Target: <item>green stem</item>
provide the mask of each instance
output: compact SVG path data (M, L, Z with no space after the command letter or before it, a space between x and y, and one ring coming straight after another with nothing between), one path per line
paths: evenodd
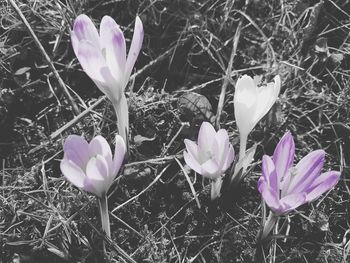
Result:
M244 134L240 133L240 145L239 156L239 160L243 160L244 156L245 156L247 143L248 134Z
M220 192L222 183L222 179L221 178L217 178L219 179L211 180L211 200L214 200L220 196Z
M106 236L110 238L111 236L110 229L110 225L108 209L107 195L105 194L100 198L97 197L97 198L99 206L99 210L101 219L102 228L106 234Z

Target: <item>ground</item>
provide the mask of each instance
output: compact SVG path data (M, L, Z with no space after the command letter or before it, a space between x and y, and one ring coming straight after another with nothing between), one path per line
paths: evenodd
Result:
M350 2L338 0L223 1L151 0L110 1L46 0L15 0L18 6L50 58L81 112L87 113L78 118L46 60L17 13L8 1L1 1L0 68L0 142L1 171L0 202L0 262L128 262L128 256L139 262L253 262L257 248L256 238L261 226L261 198L256 186L261 172L261 158L263 154L271 154L278 141L288 129L295 138L298 160L312 150L323 149L327 152L324 170L341 170L341 179L334 189L314 202L280 219L279 225L289 224L290 230L287 236L285 228L268 245L260 262L350 262L350 191L349 187L350 139L350 41L349 36ZM111 104L82 70L71 47L70 32L74 18L85 12L97 26L104 15L110 15L122 26L129 47L136 13L141 17L145 32L144 42L126 93L129 101L131 155L109 192L112 239L106 244L107 256L104 260L97 204L95 198L68 183L61 174L58 163L63 156L62 143L69 134L80 134L89 139L100 133L112 144L117 131L116 118ZM215 122L220 115L220 127L227 129L236 153L239 149L239 138L234 116L233 96L235 81L243 74L262 77L263 82L271 81L278 73L282 80L280 96L271 111L256 127L249 137L248 147L257 145L253 163L242 181L234 189L226 189L219 200L211 202L209 183L186 166L182 169L176 159L183 165L184 138L195 140L202 121ZM184 174L184 169L191 178L201 206L197 205ZM218 102L224 86L223 109L218 111ZM129 256L122 255L120 248Z

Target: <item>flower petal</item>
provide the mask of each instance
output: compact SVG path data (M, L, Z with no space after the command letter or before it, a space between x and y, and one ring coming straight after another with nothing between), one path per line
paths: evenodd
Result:
M215 158L217 161L220 167L223 167L223 165L227 158L226 158L229 151L230 144L229 139L229 137L227 131L224 129L220 129L215 135L215 139L217 143L217 148L215 153Z
M195 142L188 139L186 139L185 138L184 143L186 147L187 152L195 159L200 163L201 162L200 158L199 151L197 144Z
M281 212L283 213L287 213L290 211L295 209L300 206L306 202L306 193L302 192L304 193L297 193L288 195L284 197L280 200L281 208Z
M290 184L288 188L287 194L303 192L307 189L320 174L322 168L324 163L325 156L325 152L322 150L317 150L310 153L303 158L298 163L295 168L295 175L290 175L295 177L291 179Z
M293 137L290 132L287 132L282 138L277 145L274 152L273 157L273 161L275 165L278 179L280 184L283 180L283 179L287 174L288 170L292 167L294 160L295 150L295 146Z
M60 164L60 167L61 171L66 179L70 182L77 187L82 188L84 185L85 174L81 168L73 162L69 160L63 159Z
M87 177L85 181L84 182L84 188L85 190L93 193L98 196L103 196L101 195L106 194L110 186L112 181L110 177L109 176L109 169L108 165L106 161L102 155L98 155L95 157L91 158L87 165L86 172Z
M279 188L279 182L276 171L275 166L270 156L266 155L264 155L262 159L262 174L264 177L265 181L267 184L274 192L279 193L280 189Z
M198 138L198 142L199 152L201 156L201 159L203 162L207 160L209 156L207 155L209 154L213 154L213 144L215 141L214 139L216 135L216 132L213 126L208 122L203 122L201 125L199 132Z
M200 163L198 163L198 161L192 156L193 155L185 151L184 152L184 159L187 165L196 172L200 174L202 174L202 169Z
M240 133L243 134L248 135L257 123L254 123L254 115L256 106L257 98L258 100L257 93L257 87L253 79L247 75L245 75L238 79L235 87L234 102L234 112L237 126Z
M124 35L119 26L110 16L103 16L100 26L100 38L102 50L103 48L105 52L105 57L109 68L111 72L115 79L119 81L122 85L126 84L124 79L125 77L126 53L126 46L125 42Z
M95 83L102 92L111 100L117 100L114 98L119 98L120 92L117 90L120 90L120 85L116 82L111 74L104 58L100 50L98 50L89 42L84 40L79 43L79 45L77 57L82 67L85 72Z
M111 167L113 167L112 162L112 152L110 147L108 143L105 138L100 135L98 135L92 139L89 144L89 148L90 156L95 156L100 155L105 159L110 170L111 171L112 171Z
M263 186L261 189L261 194L264 201L270 208L270 209L279 214L280 213L282 212L280 208L280 204L278 196L278 193L277 193L271 188L265 185L261 185Z
M76 135L69 135L65 141L63 146L64 154L64 159L70 160L80 167L80 168L84 170L87 163L89 159L88 143L87 142L83 137Z
M336 171L330 171L320 175L312 184L307 190L306 202L310 202L316 199L324 193L334 187L338 182L340 178L340 172Z
M120 135L116 135L115 142L115 149L113 163L114 167L113 168L113 180L118 173L124 160L125 155L126 151L126 146L124 140Z
M143 25L142 22L138 16L137 15L135 22L134 32L130 48L128 54L126 65L126 80L128 81L137 58L141 49L144 35Z
M275 102L277 98L280 91L280 87L281 83L279 75L274 78L274 83L269 83L265 86L258 88L258 97L256 106L256 110L254 116L254 123L256 123L260 121L267 113Z
M222 173L224 173L230 166L234 160L235 156L234 150L231 144L230 144L228 152L226 156L226 158L222 166Z
M95 48L100 49L99 42L100 44L99 36L97 30L95 26L89 17L84 14L81 14L75 19L72 32L74 36L72 37L75 41L72 41L74 51L77 55L77 49L76 51L77 46L76 44L82 40L86 40L90 42L94 45Z
M220 177L221 175L220 167L219 167L217 162L213 159L210 159L201 165L202 169L202 173L201 174L205 177L207 177L213 180L214 180Z

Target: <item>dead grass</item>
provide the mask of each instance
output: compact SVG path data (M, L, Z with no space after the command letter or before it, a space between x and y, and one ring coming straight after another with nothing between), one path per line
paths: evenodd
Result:
M291 216L289 237L272 240L272 248L265 256L266 262L348 262L350 258L349 224L350 102L350 46L349 31L350 13L346 13L349 4L339 0L309 1L250 1L248 5L243 1L134 0L130 1L35 1L16 1L68 88L83 115L64 129L59 129L74 118L71 107L64 97L54 76L21 20L5 0L0 3L1 22L0 37L0 154L1 158L0 215L0 262L15 262L16 257L25 262L102 262L100 229L97 208L94 198L73 187L62 178L59 168L63 139L71 133L83 134L88 138L101 133L112 143L116 129L115 117L108 101L101 99L91 108L87 110L101 95L81 69L71 49L69 31L74 18L81 13L89 15L97 24L104 14L112 15L121 26L130 42L135 14L140 14L146 32L142 52L136 65L133 91L130 95L131 157L110 193L109 204L111 215L112 238L108 246L109 262L127 262L120 252L119 246L137 262L250 262L254 261L255 237L259 230L261 218L260 198L255 186L260 172L260 160L263 153L271 154L276 143L287 129L295 135L299 158L312 150L323 148L327 153L327 169L342 170L342 179L333 191ZM184 138L196 138L198 124L204 120L187 116L176 104L181 95L194 91L207 97L212 106L213 115L220 116L220 125L228 130L237 153L238 139L233 113L234 82L240 74L261 75L268 80L278 73L284 82L279 100L269 115L256 128L250 138L250 144L259 143L253 170L237 191L236 199L210 203L208 184L187 169L201 205L199 209L187 181L175 158L181 159Z

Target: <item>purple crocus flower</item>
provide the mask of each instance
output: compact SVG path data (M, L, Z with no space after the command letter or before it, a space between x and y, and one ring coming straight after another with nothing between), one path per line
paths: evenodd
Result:
M83 13L76 18L71 35L71 39L74 51L82 67L89 77L93 80L96 85L111 101L115 109L117 115L119 132L128 145L128 127L129 123L127 102L124 94L124 90L127 84L142 45L144 33L142 23L138 15L136 19L133 37L128 55L126 57L126 45L124 36L118 24L110 16L104 16L101 21L99 34L91 19Z
M211 124L207 122L203 122L200 128L198 138L198 145L196 142L186 139L184 141L187 151L184 151L184 158L186 163L195 171L203 176L212 180L211 196L213 200L219 195L222 182L221 176L230 166L234 159L234 150L229 140L228 132L224 129L220 129L217 133Z
M324 164L325 154L324 150L317 150L310 153L300 160L294 168L293 166L295 151L295 146L293 138L290 132L287 132L280 141L277 146L272 157L264 155L262 161L262 175L259 180L258 185L258 189L262 196L264 201L268 205L275 215L285 214L305 203L311 202L327 191L334 187L340 178L340 172L336 171L330 171L321 173Z
M115 153L113 158L111 149L105 138L99 135L92 139L90 143L80 136L76 135L70 135L65 141L63 146L64 156L60 164L61 171L67 180L77 187L93 194L100 198L106 195L106 194L118 173L122 164L126 150L125 144L121 136L116 135Z

